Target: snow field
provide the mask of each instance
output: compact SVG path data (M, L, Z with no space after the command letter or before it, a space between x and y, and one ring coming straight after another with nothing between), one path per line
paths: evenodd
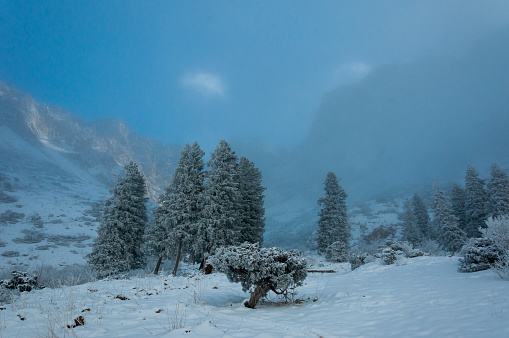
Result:
M509 335L509 282L501 280L492 270L467 274L457 272L457 257L419 257L401 261L396 265L386 266L377 260L350 272L348 264L314 263L313 269L335 269L336 273L310 273L303 286L297 289L298 304L284 305L273 295L254 310L245 308L242 302L248 298L248 293L242 292L240 284L229 283L224 275L220 274L171 277L161 276L120 280L99 281L78 286L39 290L31 293L25 293L11 304L0 306L0 337L35 337L55 335L61 337L135 337L156 335L173 336L252 337L397 337L424 336L447 337L501 337ZM86 324L73 328L67 328L81 315Z

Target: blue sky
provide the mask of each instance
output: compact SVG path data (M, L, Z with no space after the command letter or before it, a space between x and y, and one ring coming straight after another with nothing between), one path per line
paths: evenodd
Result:
M196 140L208 150L221 139L257 140L268 145L291 146L303 140L324 94L337 86L359 80L380 63L407 62L431 55L450 57L460 53L474 40L487 32L501 28L509 22L509 1L10 1L0 0L0 80L13 84L40 101L60 106L88 120L106 116L124 119L130 127L143 135L155 137L165 143L181 144Z

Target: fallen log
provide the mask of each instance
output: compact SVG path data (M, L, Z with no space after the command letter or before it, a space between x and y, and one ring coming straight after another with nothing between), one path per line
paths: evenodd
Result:
M308 273L336 273L336 271L332 270L307 270Z

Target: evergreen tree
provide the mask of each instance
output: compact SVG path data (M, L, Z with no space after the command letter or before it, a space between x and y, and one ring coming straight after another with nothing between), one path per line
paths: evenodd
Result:
M509 215L509 179L507 173L494 163L491 168L491 175L490 180L487 185L487 191L489 199L489 216L494 217L505 215Z
M434 199L433 206L435 228L439 231L439 239L446 249L453 252L459 251L464 244L466 235L458 226L458 220L453 214L451 206L443 191L439 190L436 182L433 187L433 195Z
M238 174L238 159L234 152L226 141L221 140L217 148L211 155L211 160L207 163L210 168L207 174L208 179L205 186L203 217L198 232L197 241L193 242L194 250L201 258L202 264L204 268L206 256L213 253L218 247L223 246L240 244L241 237L238 222L239 211L238 205L241 197Z
M466 219L465 196L465 190L458 183L454 183L452 188L451 197L451 205L454 216L458 219L458 225L462 230L466 232L466 226L467 224Z
M404 212L402 216L403 226L403 239L409 242L413 245L417 245L423 238L421 230L418 226L415 220L415 217L412 200L406 199L404 205Z
M197 231L198 225L202 217L204 178L204 164L202 160L204 153L196 142L191 147L187 143L181 152L181 156L166 192L160 197L160 204L155 213L156 224L150 233L150 238L153 246L160 249L160 256L156 267L153 273L157 273L163 256L167 256L171 253L176 251L176 256L173 274L176 275L182 251L191 253L192 242Z
M341 242L343 249L348 250L350 231L347 220L347 212L346 199L347 195L341 186L338 184L339 180L333 172L329 172L324 182L325 197L319 199L318 203L321 207L319 214L317 237L318 252L321 254L326 253L327 249L335 242Z
M264 197L263 193L265 189L262 185L262 176L260 171L255 167L253 162L250 162L246 157L241 157L239 165L239 176L240 199L238 203L239 211L239 217L238 221L240 228L240 243L246 241L250 243L257 243L262 244L265 224L265 220Z
M485 183L485 180L480 178L476 169L468 164L466 175L465 184L465 198L466 220L466 232L469 237L480 237L481 234L479 229L485 227L485 221L487 217L487 195L484 187Z
M428 239L432 237L432 235L429 226L429 216L426 205L420 196L416 192L412 199L412 203L414 218L415 223L421 234L421 239Z
M144 263L142 253L143 235L148 221L146 205L147 200L145 181L135 162L131 162L124 167L125 174L123 178L119 178L117 184L112 191L112 197L106 200L103 214L98 232L98 236L94 242L92 252L87 256L89 264L99 272L101 277L142 267Z

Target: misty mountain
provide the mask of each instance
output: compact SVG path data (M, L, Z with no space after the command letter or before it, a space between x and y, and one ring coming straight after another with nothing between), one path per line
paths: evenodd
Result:
M301 186L312 189L309 184L319 185L328 171L335 171L350 194L360 197L417 184L430 184L435 180L451 180L463 177L467 163L483 166L509 158L509 137L506 129L509 124L509 61L509 32L504 32L479 42L461 58L455 59L429 58L414 63L382 65L374 69L368 76L358 83L341 87L329 93L323 98L308 136L304 143L293 152L297 167L301 172Z
M180 146L166 146L152 138L142 137L131 130L122 120L105 119L97 120L89 123L58 107L51 107L35 101L30 95L23 93L12 86L0 82L0 126L5 133L7 128L14 133L37 151L47 155L51 154L70 163L77 168L107 186L112 186L115 181L114 173L121 173L123 166L131 160L136 162L140 165L147 180L148 189L152 198L157 197L162 190L168 183L180 153ZM70 175L75 175L65 166L59 166ZM9 161L4 161L3 165L7 165Z

